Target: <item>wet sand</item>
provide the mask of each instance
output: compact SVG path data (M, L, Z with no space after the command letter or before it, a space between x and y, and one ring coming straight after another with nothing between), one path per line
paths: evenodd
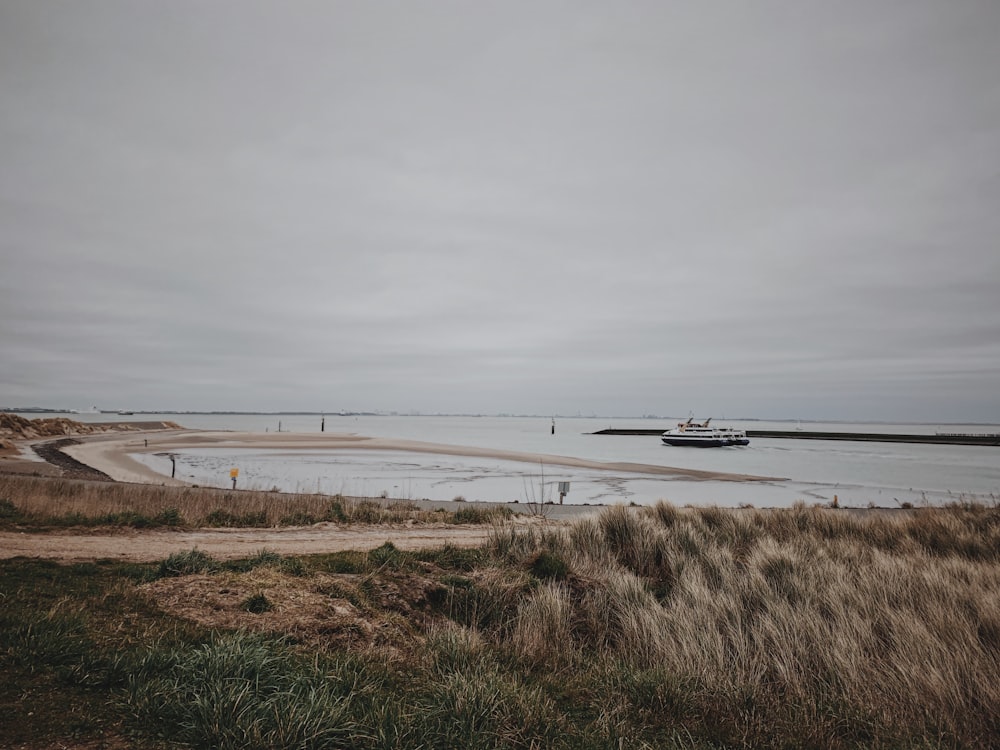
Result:
M376 438L346 434L248 433L185 430L177 431L88 436L80 438L82 443L64 448L64 452L81 462L107 474L117 481L179 485L187 484L158 473L127 455L131 453L161 453L192 448L257 449L408 451L416 453L490 458L530 463L538 463L603 471L645 474L697 481L760 482L780 481L780 478L718 472L626 462L603 462L571 457L396 439Z

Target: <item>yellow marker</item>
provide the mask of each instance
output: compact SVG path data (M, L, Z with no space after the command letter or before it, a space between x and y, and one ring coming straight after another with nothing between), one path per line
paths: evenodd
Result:
M239 469L237 468L232 468L230 472L230 477L234 479L238 477L239 473Z

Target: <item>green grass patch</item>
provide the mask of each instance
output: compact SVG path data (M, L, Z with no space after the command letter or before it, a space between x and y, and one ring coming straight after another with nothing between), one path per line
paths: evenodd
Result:
M369 572L369 553L357 551L342 551L334 553L309 556L310 569L315 571L336 574L363 574Z
M272 568L293 576L303 576L307 574L307 568L300 558L284 556L278 553L265 549L261 549L254 555L246 558L219 563L218 567L235 572L247 572L256 568L263 567Z
M160 563L157 574L159 578L181 576L199 573L213 572L219 569L219 563L206 553L196 549L172 554Z
M292 526L308 526L317 523L320 519L313 514L305 512L299 511L292 514L282 516L279 520L278 525L283 527Z
M460 524L486 524L501 521L508 519L513 515L513 511L509 508L501 506L497 507L478 507L466 505L452 512L449 519L449 523Z
M530 572L536 577L541 579L562 580L568 576L569 572L569 565L559 556L544 549L538 553L530 563Z
M176 508L165 509L152 515L131 510L92 514L77 512L71 512L60 514L41 514L22 511L19 507L9 500L0 500L0 526L8 527L17 526L25 526L40 529L83 527L92 528L108 526L141 529L184 526L186 522Z
M413 553L413 558L420 561L432 563L438 567L447 570L470 571L485 564L487 557L482 549L459 547L448 544L439 548L417 551Z
M241 603L242 608L251 613L256 614L260 614L271 611L275 608L267 597L262 593L258 593L249 597Z
M368 561L369 567L376 568L396 570L406 565L410 561L411 556L395 547L391 542L387 542L382 545L368 552Z
M206 526L211 527L234 528L261 528L270 526L266 511L260 511L237 513L222 509L216 509L205 516L202 523Z
M20 511L14 503L7 499L0 499L0 521L15 521L20 515Z

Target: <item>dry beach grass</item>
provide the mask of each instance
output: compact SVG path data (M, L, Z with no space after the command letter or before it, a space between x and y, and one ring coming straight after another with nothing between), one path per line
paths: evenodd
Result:
M496 556L514 561L549 553L565 561L570 573L537 589L521 603L510 633L533 666L569 675L594 671L595 658L616 689L608 691L601 722L661 721L718 728L712 740L743 746L831 746L917 744L976 747L994 746L1000 735L1000 509L980 506L923 509L911 514L851 516L814 508L736 513L716 508L681 510L663 504L634 514L619 506L560 533L511 530L495 535L490 546Z
M188 527L259 527L298 526L326 522L346 524L432 523L447 521L455 523L486 522L511 513L503 508L467 506L457 506L451 511L427 510L411 502L310 494L252 491L233 491L214 488L169 486L37 477L0 473L0 500L9 504L5 512L9 522L16 512L18 521L36 526L87 526L114 525L144 528L159 526Z
M389 544L367 551L290 558L263 552L245 561L218 562L199 552L172 555L157 566L47 568L21 559L0 563L6 607L0 622L8 671L56 669L73 683L109 692L127 720L183 745L223 747L823 747L993 747L1000 737L1000 508L973 504L908 512L858 513L803 507L781 510L680 509L663 503L649 508L614 507L567 525L496 523L482 548L405 551ZM37 600L52 586L61 586L47 606Z

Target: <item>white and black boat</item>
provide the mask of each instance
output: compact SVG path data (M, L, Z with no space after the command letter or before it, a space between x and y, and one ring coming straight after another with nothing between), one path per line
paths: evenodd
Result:
M728 428L709 427L711 417L702 423L697 423L691 417L685 422L678 423L677 427L662 433L661 439L664 444L674 446L709 447L744 446L750 444L745 431Z

